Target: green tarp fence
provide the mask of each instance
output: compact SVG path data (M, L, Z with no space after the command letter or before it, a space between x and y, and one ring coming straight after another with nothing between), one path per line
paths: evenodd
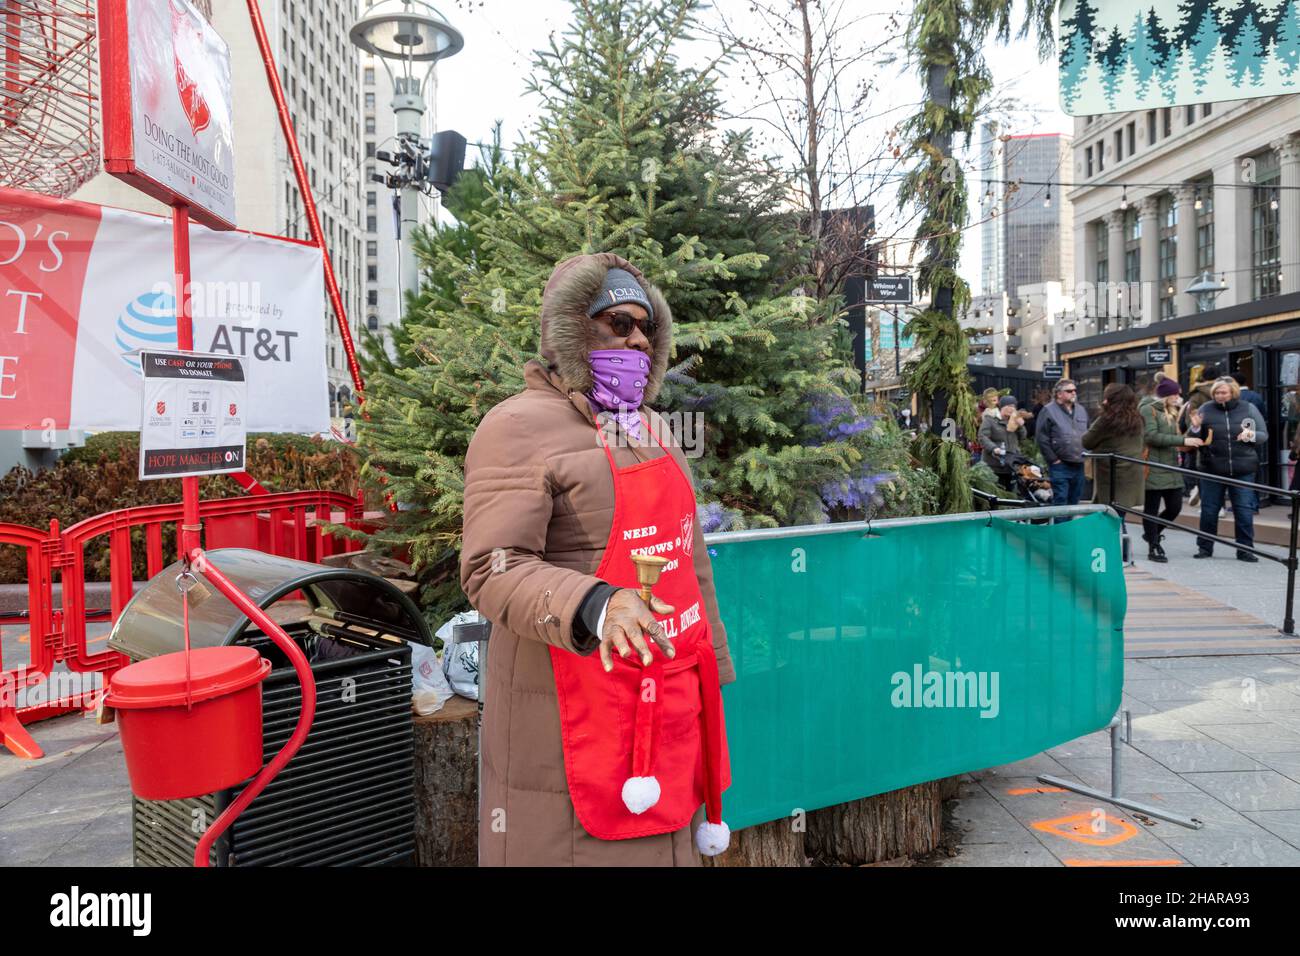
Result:
M948 776L1013 762L1104 727L1119 708L1123 671L1122 631L1126 602L1117 516L1096 511L1062 524L1030 524L984 515L886 521L819 528L709 535L719 605L738 678L724 693L733 782L724 796L726 821L735 829Z

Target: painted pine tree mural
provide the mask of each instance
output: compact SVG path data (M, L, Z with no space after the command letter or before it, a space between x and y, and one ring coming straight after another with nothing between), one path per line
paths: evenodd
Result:
M1212 4L1205 3L1196 32L1189 47L1191 55L1191 69L1195 79L1194 87L1198 97L1202 94L1217 62L1216 55L1220 48L1220 29Z
M1279 76L1284 85L1292 87L1300 87L1300 0L1286 0L1279 11L1277 19L1278 27L1276 34L1273 56Z
M1145 97L1153 82L1158 76L1161 65L1161 56L1151 32L1147 16L1140 12L1134 18L1132 29L1126 41L1129 61L1131 63L1138 95Z
M1093 49L1090 35L1081 30L1076 30L1069 34L1069 39L1062 48L1060 63L1062 97L1066 111L1072 109L1081 89L1089 82L1090 69Z
M1063 0L1059 48L1062 105L1073 114L1120 111L1218 99L1228 99L1300 91L1300 0L1149 0L1141 3L1113 0Z
M1264 52L1263 39L1252 15L1246 14L1241 26L1233 40L1229 71L1234 86L1240 87L1244 84L1256 85L1260 82L1264 61Z

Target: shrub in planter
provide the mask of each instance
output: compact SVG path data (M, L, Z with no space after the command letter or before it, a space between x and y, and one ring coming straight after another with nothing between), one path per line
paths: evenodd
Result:
M180 501L181 483L179 479L144 481L138 479L138 434L112 431L91 436L84 447L68 452L51 468L35 473L19 465L0 478L0 521L45 529L53 519L64 528L95 515L123 508ZM358 484L358 460L352 446L311 437L275 434L248 435L248 469L269 491L324 490L355 494ZM21 583L27 580L26 558L21 548L0 548L0 583ZM209 476L200 480L201 498L238 497L246 492L227 476ZM109 560L106 544L86 549L87 581L108 581ZM135 578L142 579L146 573L143 529L132 530ZM167 561L175 558L174 541L164 534L164 556Z

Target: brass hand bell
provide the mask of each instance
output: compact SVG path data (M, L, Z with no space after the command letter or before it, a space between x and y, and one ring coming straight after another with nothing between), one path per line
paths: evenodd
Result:
M659 580L663 568L669 560L662 556L642 554L632 554L631 558L637 569L637 576L640 587L640 595L645 603L649 605L651 600L652 588Z

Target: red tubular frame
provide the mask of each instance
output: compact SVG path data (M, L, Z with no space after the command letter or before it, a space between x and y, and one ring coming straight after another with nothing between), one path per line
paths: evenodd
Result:
M246 0L253 30L261 55L300 193L313 239L323 254L327 291L334 311L348 361L349 369L358 399L363 397L364 385L344 307L329 251L326 245L309 180L300 152L268 37L264 25L257 0Z
M17 690L45 681L56 663L65 662L73 672L101 672L107 685L115 672L130 661L117 651L91 652L87 638L87 622L114 622L133 594L131 531L143 528L148 577L153 578L164 567L164 526L183 523L183 505L173 503L132 507L95 516L61 530L56 521L46 530L0 523L0 544L15 545L26 550L28 573L28 614L0 621L0 627L19 626L25 622L29 628L30 660L26 665L6 667L0 658L0 747L31 760L44 755L23 724L94 706L100 693L78 695L40 705L16 706ZM301 560L319 561L326 556L363 547L359 541L334 538L323 531L330 521L355 529L365 528L362 499L331 491L299 491L200 501L199 516L210 525L209 535L219 533L224 546L252 547ZM111 559L110 608L88 609L85 578L88 544L106 536ZM62 586L62 599L56 603L52 591L57 580ZM238 520L247 518L252 524L241 532ZM258 526L266 522L265 538Z
M287 655L295 670L302 688L302 703L298 722L288 742L254 778L204 833L197 846L194 857L194 867L208 868L211 848L217 839L264 789L298 751L309 733L316 710L316 685L308 661L296 644L281 627L215 568L199 547L189 553L194 569L200 573L256 625Z
M193 350L193 334L190 275L189 206L178 201L173 207L173 244L175 283L174 305L177 327L178 349L187 352ZM181 528L181 554L201 546L201 524L199 518L199 486L197 477L183 477L182 485L183 518Z

